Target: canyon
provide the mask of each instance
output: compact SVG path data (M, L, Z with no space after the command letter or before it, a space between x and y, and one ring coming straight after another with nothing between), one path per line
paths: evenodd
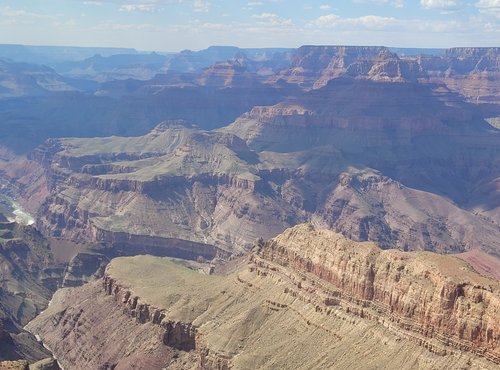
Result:
M196 52L149 54L102 49L100 57L91 50L53 49L45 55L38 50L0 47L0 194L16 201L33 225L22 225L23 219L0 218L0 360L28 360L32 368L57 368L53 355L65 369L146 369L349 368L384 367L390 357L392 368L492 369L499 365L500 193L500 131L499 48L461 48L428 50L351 46L303 46L297 49L250 49L215 47ZM58 53L75 53L75 57L61 61ZM34 64L39 57L49 66Z
M381 367L390 357L393 368L473 368L494 369L500 361L498 315L500 301L498 281L480 276L457 258L426 252L383 251L371 242L354 242L337 233L307 224L289 229L277 237L257 246L249 256L234 264L230 271L220 275L203 275L164 258L145 256L117 258L110 263L102 280L77 288L63 289L57 293L47 310L27 326L29 330L41 335L63 365L76 369L93 368L175 368L236 369L259 368L351 368Z

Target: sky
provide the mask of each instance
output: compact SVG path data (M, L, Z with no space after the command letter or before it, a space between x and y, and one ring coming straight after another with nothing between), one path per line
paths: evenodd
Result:
M500 46L500 0L360 0L314 1L278 0L223 0L0 0L0 43L9 44L83 46L118 47L129 47L147 51L178 51L186 49L199 50L212 45L230 45L242 47L297 47L301 45L381 45L393 47L432 47L441 48L461 46Z

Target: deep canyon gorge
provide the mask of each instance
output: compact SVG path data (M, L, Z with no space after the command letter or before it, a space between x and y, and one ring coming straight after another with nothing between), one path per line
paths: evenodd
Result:
M0 147L1 211L0 224L0 360L22 362L0 365L36 369L324 369L398 368L403 369L496 369L500 362L500 48L457 48L428 51L354 46L305 46L295 49L245 49L222 47L168 54L118 54L44 66L0 58Z

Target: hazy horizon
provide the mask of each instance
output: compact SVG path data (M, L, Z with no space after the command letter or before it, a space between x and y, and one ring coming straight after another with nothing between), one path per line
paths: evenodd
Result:
M500 6L497 0L369 0L311 1L306 2L278 0L252 1L200 0L120 0L85 1L81 0L54 0L50 2L34 0L21 3L11 0L5 0L0 8L0 43L40 46L64 46L133 48L143 51L175 52L186 49L201 50L213 45L236 45L242 48L264 48L275 47L296 48L302 45L350 45L425 48L440 48L480 46L488 47L499 45L500 35Z

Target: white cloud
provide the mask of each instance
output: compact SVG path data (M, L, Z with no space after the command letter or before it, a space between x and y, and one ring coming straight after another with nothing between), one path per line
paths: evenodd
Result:
M152 31L157 32L162 31L162 29L152 24L142 23L144 24L130 23L132 24L122 23L100 23L91 29L98 30L102 30L125 31Z
M355 3L369 3L381 5L386 5L388 4L393 6L397 8L401 8L404 7L405 0L351 0Z
M119 11L134 12L154 12L156 7L152 4L124 4L126 5L122 5L119 9Z
M481 14L492 15L498 18L500 18L500 0L481 0L476 3L476 6Z
M232 27L226 24L216 23L205 23L201 25L200 28L208 30L213 30L217 31L224 30Z
M420 0L420 3L424 8L429 9L455 9L460 7L460 5L457 0Z
M320 8L320 10L330 10L332 7L329 5L322 5L318 8Z
M312 22L311 21L310 25L322 28L340 27L344 28L361 27L368 29L377 30L385 29L385 28L396 25L398 24L398 20L394 18L390 17L385 17L374 15L370 15L354 18L342 18L335 14L330 14L321 16Z
M288 26L292 25L292 21L291 19L287 19L280 17L276 14L272 13L261 13L263 14L251 16L251 17L260 21L259 23L268 25L279 26L284 26L284 25Z
M10 17L20 17L24 18L41 19L51 19L55 18L55 17L51 15L47 15L38 13L30 12L24 10L14 9L7 6L8 7L4 7L0 8L0 14L1 16Z
M188 0L84 0L81 2L85 5L91 5L100 6L106 4L114 4L119 7L120 10L125 11L129 11L128 9L132 9L131 11L152 11L149 9L153 9L153 11L161 9L162 6L185 3ZM196 2L195 0L192 1Z
M399 22L395 18L391 17L385 17L373 15L370 15L357 18L346 19L346 21L354 25L360 25L366 28L371 29L383 29L393 25L395 25Z
M209 12L211 4L208 2L201 0L195 0L193 5L195 13L196 12Z
M60 14L54 15L50 15L32 12L27 11L19 9L14 9L8 6L4 7L0 7L0 18L3 24L7 24L16 25L14 24L25 25L38 24L44 21L57 21L61 16Z
M321 16L314 21L311 23L319 27L330 27L335 25L339 19L339 16L338 16L334 14L327 14L329 15L325 15Z

